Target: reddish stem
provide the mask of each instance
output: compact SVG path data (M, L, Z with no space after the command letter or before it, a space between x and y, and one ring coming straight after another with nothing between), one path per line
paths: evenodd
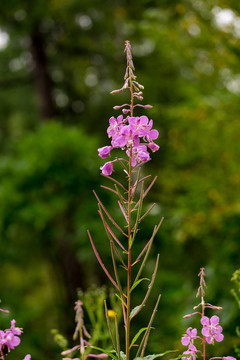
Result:
M131 207L132 197L131 199L132 191L132 146L130 146L129 162L128 181L128 249L127 282L127 303L126 326L126 360L130 360L130 317L131 295L131 270L132 266L131 259L131 245L132 247L131 240L132 231L131 222L131 211L132 211ZM130 75L130 86L131 100L130 113L133 117L134 101L133 92L132 79Z

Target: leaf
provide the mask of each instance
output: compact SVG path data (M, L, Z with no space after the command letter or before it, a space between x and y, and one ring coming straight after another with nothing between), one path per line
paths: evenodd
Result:
M120 351L120 355L122 360L125 360L126 358L126 356L124 352L122 351Z
M131 291L140 283L144 280L150 281L150 279L146 278L142 278L140 279L133 284L130 291Z
M129 245L130 249L132 245L132 238L133 240L132 235L130 235L129 240Z
M152 328L151 326L155 316L158 306L161 297L160 293L158 297L158 298L152 313L150 320L148 324L147 329L143 337L138 349L136 356L138 356L139 353L142 356L144 356L145 351L147 344L149 335Z
M123 305L127 308L127 306L123 299L116 293L115 292L115 296L121 301Z
M143 327L145 328L141 328L138 332L134 337L130 345L130 349L132 347L138 338L141 334L141 333L147 329L147 327Z
M154 360L156 358L161 357L171 352L174 352L178 350L169 350L163 353L159 354L146 355L148 356L134 358L133 360Z
M137 306L131 310L130 317L131 319L133 317L135 313L137 313L139 309L142 305L139 305Z
M148 287L148 289L144 298L141 304L142 305L139 305L137 310L135 310L136 308L134 309L135 311L133 315L130 314L130 318L132 319L138 312L140 312L141 309L145 304L151 291L156 275L157 270L158 266L159 259L159 255L158 253L157 258L154 270L151 281Z
M112 277L109 273L102 261L98 253L94 244L89 230L87 230L88 235L93 249L96 257L98 261L105 273L107 275L109 279L118 290L119 290L119 287L118 286Z
M108 355L108 356L113 358L114 360L118 360L117 356L113 355L114 352L115 354L115 350L107 350L94 346L89 346L92 348L99 351L104 353Z

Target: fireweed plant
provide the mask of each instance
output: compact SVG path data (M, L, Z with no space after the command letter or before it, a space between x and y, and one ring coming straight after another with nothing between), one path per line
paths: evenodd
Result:
M66 356L71 355L78 350L80 351L80 358L74 358L73 360L85 360L88 358L107 358L108 356L107 354L103 353L97 354L93 354L89 353L90 347L89 339L91 338L91 337L86 328L84 323L84 319L83 304L81 300L77 300L75 303L74 311L75 310L75 314L76 327L73 335L73 339L75 340L79 339L79 345L77 345L70 349L66 350L61 353L63 356L68 355ZM73 357L64 357L63 360L72 360L72 358Z
M3 330L0 330L0 359L5 360L8 353L20 344L21 341L19 337L22 333L22 329L15 327L16 321L13 319L11 322L11 327L7 329ZM28 353L23 360L29 360L32 358L31 357ZM6 313L10 313L9 312L8 310L0 309L0 312Z
M200 279L200 285L197 292L196 296L201 298L201 302L192 309L197 310L190 314L185 315L184 318L188 318L196 315L200 316L200 323L202 327L201 331L201 335L199 336L196 328L189 327L186 332L181 339L182 345L187 346L188 348L181 357L184 360L196 360L196 356L197 357L201 356L203 360L207 359L206 347L210 345L214 345L215 341L219 342L223 341L224 337L222 333L222 328L219 324L219 317L216 315L211 316L210 318L205 315L205 310L208 308L214 310L220 310L223 308L205 302L205 292L204 288L206 287L205 276L205 272L203 267L198 275ZM231 356L226 356L224 357L212 357L208 360L222 359L223 360L237 360ZM198 345L195 343L198 342Z
M104 226L110 245L114 275L113 277L104 264L95 246L89 230L88 234L95 254L102 268L116 289L118 298L121 303L125 334L125 347L124 352L121 348L119 337L119 327L117 314L115 316L114 327L109 317L109 311L105 302L106 317L114 349L110 355L114 360L127 359L125 360L144 358L145 351L153 321L160 299L159 295L147 326L139 330L135 336L131 338L131 323L145 305L153 285L157 271L159 259L159 255L157 255L155 266L145 295L139 305L133 308L131 299L133 290L144 280L149 280L141 277L144 266L150 252L151 246L164 218L154 227L151 237L136 258L132 258L132 248L135 243L141 221L148 215L155 205L150 206L146 212L142 212L143 201L155 182L156 176L145 189L144 182L152 176L141 176L141 166L150 160L150 152L158 151L159 147L154 141L158 138L159 132L153 128L153 121L148 119L146 115L134 116L134 110L138 107L149 109L150 105L135 104L135 100L143 100L143 86L136 81L135 71L132 58L130 41L125 41L125 47L127 64L123 87L110 93L117 94L122 91L129 90L130 94L130 103L113 107L117 110L121 110L122 114L116 117L112 116L109 120L107 131L108 136L111 140L111 144L98 149L99 156L104 159L109 157L113 149L121 149L123 153L122 157L118 157L105 163L101 168L102 174L111 181L113 187L102 186L107 190L114 193L118 198L117 202L125 223L123 227L119 225L110 214L94 190L98 203L98 211ZM126 176L126 182L122 183L111 176L116 163L120 164ZM120 281L120 270L125 272L125 281ZM164 354L150 355L152 359ZM135 358L131 353L135 349ZM138 341L141 335L141 342Z

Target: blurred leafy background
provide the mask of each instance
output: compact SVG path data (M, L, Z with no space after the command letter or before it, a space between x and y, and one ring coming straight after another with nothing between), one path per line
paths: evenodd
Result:
M162 148L144 168L144 172L158 175L158 180L147 201L158 203L157 211L144 222L144 230L139 236L139 247L143 246L158 218L164 215L165 219L156 240L145 276L150 276L155 253L160 252L160 266L154 290L143 315L136 327L144 326L157 294L161 291L162 297L148 351L158 352L181 347L180 338L186 327L192 325L190 320L182 320L182 316L196 304L195 295L198 284L197 275L200 267L205 266L208 285L207 294L209 302L225 307L221 315L226 341L214 347L220 355L232 354L233 345L240 343L234 331L240 319L237 304L230 292L233 285L230 280L233 272L240 267L240 170L239 166L240 142L239 98L240 94L240 3L236 0L154 0L34 0L10 0L0 2L0 224L1 237L0 294L3 308L9 308L11 314L24 329L18 358L29 352L37 360L46 358L59 359L59 348L54 344L51 328L57 328L69 337L74 329L73 305L77 297L77 289L87 290L92 285L110 285L98 266L85 232L89 227L106 263L110 265L110 254L97 213L97 205L91 190L95 188L110 209L114 209L114 199L99 188L103 180L99 172L100 161L97 157L96 148L106 144L106 129L109 117L115 114L111 108L127 99L123 96L110 96L110 91L121 86L125 68L124 43L126 39L131 41L137 78L145 87L144 102L152 104L154 109L147 111L160 133L159 143ZM1 315L1 326L8 326L10 316ZM136 306L145 289L143 285L136 293ZM8 357L12 360L15 354L10 353Z

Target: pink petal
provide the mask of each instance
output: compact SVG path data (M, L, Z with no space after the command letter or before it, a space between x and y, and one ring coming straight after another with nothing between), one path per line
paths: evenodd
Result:
M203 316L201 319L201 324L204 325L208 325L206 326L210 325L210 321L208 317L207 316Z
M148 124L149 119L148 118L148 117L144 115L140 117L140 123L143 124Z
M213 339L210 335L209 337L206 337L206 340L208 344L213 344Z
M219 322L219 317L215 315L211 317L210 321L212 325L217 325Z
M151 140L154 140L158 138L159 134L159 132L158 131L154 129L155 130L151 130L149 133L149 137L150 135Z
M191 335L191 336L195 338L197 335L197 330L195 327L193 330L192 328Z
M215 339L218 343L219 342L223 341L224 337L223 334L219 334L215 335Z
M185 336L182 337L181 341L182 345L187 346L188 345L190 341L189 337L185 335Z
M202 332L202 335L206 337L208 337L210 335L209 330L209 328L205 327L204 327L201 332Z
M24 358L23 360L31 360L31 355L29 354L27 354Z

